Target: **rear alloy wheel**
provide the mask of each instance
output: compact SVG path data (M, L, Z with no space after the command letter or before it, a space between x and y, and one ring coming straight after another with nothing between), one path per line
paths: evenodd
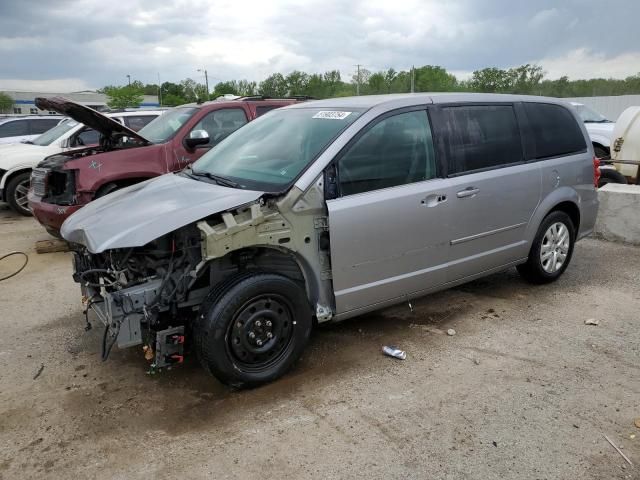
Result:
M252 274L245 273L226 283L222 289L214 289L208 299L203 302L198 320L194 325L195 344L198 356L204 367L222 382L238 388L254 387L274 380L285 374L300 356L309 339L312 325L312 312L304 289L292 279L277 274L258 272Z
M541 224L531 247L527 262L517 266L517 270L527 281L540 284L555 281L567 268L572 256L575 239L575 228L570 218L564 211L553 211L545 218Z
M6 196L8 203L13 210L18 213L25 216L31 216L32 214L28 207L28 200L27 196L30 186L30 172L24 172L15 176L8 182Z

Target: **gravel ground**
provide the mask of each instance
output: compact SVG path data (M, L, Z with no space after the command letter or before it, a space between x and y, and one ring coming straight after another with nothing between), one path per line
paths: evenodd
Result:
M71 278L70 253L34 254L34 241L48 237L32 219L17 217L0 204L0 254L21 248L31 254L28 268L0 286L0 478L261 478L616 479L640 479L640 429L633 425L640 413L640 249L588 239L578 244L571 267L556 284L539 287L527 285L511 270L415 302L413 314L405 305L317 330L303 359L290 374L274 384L251 391L232 391L205 374L194 361L157 376L146 375L146 363L139 349L115 350L105 364L99 359L100 330L83 331L79 289ZM383 356L380 351L383 344L396 344L408 352L405 362ZM635 465L630 466L603 437L606 433ZM0 277L18 262L1 262ZM601 321L597 327L583 324L589 317ZM455 337L445 334L450 327L457 331Z

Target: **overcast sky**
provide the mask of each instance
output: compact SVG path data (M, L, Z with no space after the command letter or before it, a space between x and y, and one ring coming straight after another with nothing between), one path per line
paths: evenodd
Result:
M64 92L127 83L126 74L147 84L161 81L178 81L188 77L204 82L197 69L208 69L211 86L221 80L245 78L258 81L275 72L340 70L345 81L350 77L358 63L373 71L392 67L398 70L425 64L440 65L463 78L476 69L491 66L505 68L526 63L541 63L550 79L566 75L573 79L601 76L621 78L640 72L640 0L567 0L563 1L529 0L268 0L264 1L190 0L131 0L123 1L87 0L0 0L0 89L37 89Z

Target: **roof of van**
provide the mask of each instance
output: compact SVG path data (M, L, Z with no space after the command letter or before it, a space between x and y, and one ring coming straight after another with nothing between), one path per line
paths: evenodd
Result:
M437 104L455 102L512 102L516 101L525 102L538 102L562 104L568 104L561 99L548 97L524 95L500 94L441 92L434 93L413 93L378 95L368 95L348 97L341 97L302 103L286 107L287 109L294 108L352 108L367 109L378 106L383 106L391 108L407 106L412 104L431 103Z

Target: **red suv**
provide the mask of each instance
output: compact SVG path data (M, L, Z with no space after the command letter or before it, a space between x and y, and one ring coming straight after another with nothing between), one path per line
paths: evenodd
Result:
M94 199L124 187L170 172L180 170L193 162L231 133L245 124L270 110L295 103L302 99L270 99L263 97L246 97L233 100L184 105L169 110L136 133L125 126L87 107L60 97L36 99L36 105L41 109L59 112L101 132L101 145L76 150L47 157L32 171L30 192L28 196L29 206L35 217L51 234L58 236L61 225L67 217Z

